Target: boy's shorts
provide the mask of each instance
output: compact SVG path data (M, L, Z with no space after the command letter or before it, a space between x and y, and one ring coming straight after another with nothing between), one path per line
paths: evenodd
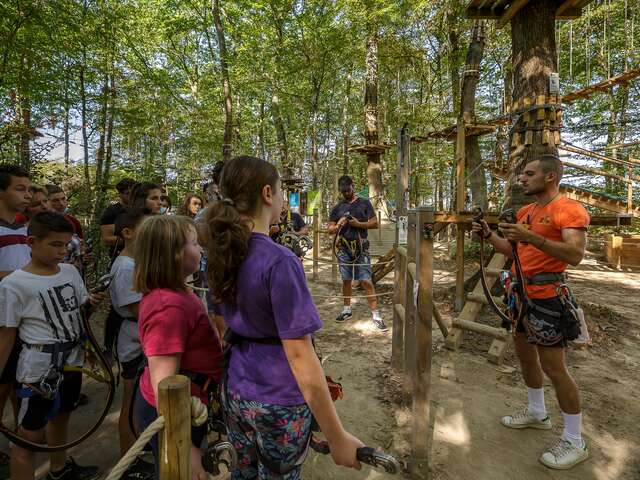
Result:
M371 280L372 276L372 272L369 253L365 250L361 252L357 259L354 260L348 252L344 250L339 250L337 254L337 258L341 275L343 281L356 280Z
M140 371L141 371L141 367L145 364L145 357L143 353L137 357L131 360L121 362L121 377L126 380L135 379Z
M35 431L40 430L45 427L51 416L54 405L54 399L47 399L35 393L30 397L21 399L20 409L18 416L18 424L27 431ZM82 372L72 371L63 373L63 380L61 384L59 393L60 397L60 404L57 414L72 412L76 407L80 395L82 383Z
M0 378L0 385L13 384L15 380L17 370L17 366L21 348L19 342L15 342L13 347L8 358L4 369Z

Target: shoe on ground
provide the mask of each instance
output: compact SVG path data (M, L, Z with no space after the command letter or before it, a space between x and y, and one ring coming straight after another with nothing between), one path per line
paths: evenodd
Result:
M79 466L72 457L68 457L65 462L65 467L61 470L57 472L49 472L45 480L95 480L101 477L97 466Z
M588 450L585 442L583 440L583 446L581 447L574 446L571 442L560 438L553 446L540 457L540 462L547 467L552 469L567 470L584 461L588 458Z
M389 328L384 322L381 318L373 318L373 323L375 327L378 331L385 332L389 330Z
M345 322L346 320L350 319L353 315L351 311L343 311L336 317L335 321L339 323Z
M155 478L155 467L153 464L146 462L140 458L137 458L134 462L124 473L121 478L121 480L151 480Z
M530 414L526 408L524 410L515 414L505 416L501 418L501 424L509 428L519 429L530 428L548 430L552 428L552 424L548 415L543 419L539 420L534 416Z
M0 452L0 480L8 480L10 477L10 459L9 455L5 454L4 452Z

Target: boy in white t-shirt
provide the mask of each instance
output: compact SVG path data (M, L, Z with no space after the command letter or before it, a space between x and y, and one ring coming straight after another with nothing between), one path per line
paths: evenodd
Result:
M77 269L71 265L61 263L73 232L72 226L62 215L52 212L41 212L31 219L27 234L27 244L31 247L32 259L26 266L11 273L0 284L0 324L5 325L0 331L0 370L4 370L9 351L18 335L22 344L17 367L16 380L23 385L19 392L22 398L18 419L18 435L33 442L43 443L45 439L50 446L66 443L69 419L80 394L83 375L79 372L63 372L65 365L83 366L84 354L80 341L83 333L80 306L89 299L94 306L103 295L89 295ZM95 479L99 476L97 467L81 467L63 452L51 453L48 480ZM35 460L33 453L16 445L11 446L11 479L18 480L34 478Z
M113 276L109 289L112 307L123 319L118 333L116 348L117 357L122 367L121 373L124 387L119 422L119 434L121 455L125 454L137 439L131 429L129 422L129 411L132 405L134 389L134 385L140 369L145 364L145 359L139 339L137 318L138 314L138 306L142 297L141 293L133 290L133 275L135 265L133 255L137 227L150 212L146 209L130 209L116 217L114 225L114 234L124 241L124 248L113 262L110 272ZM123 478L153 478L155 469L153 465L138 459L125 473Z

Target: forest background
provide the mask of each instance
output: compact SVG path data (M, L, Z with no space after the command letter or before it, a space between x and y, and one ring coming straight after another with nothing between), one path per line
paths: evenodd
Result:
M164 183L174 203L190 191L199 190L215 161L241 154L258 155L303 178L307 189L324 191L325 208L333 201L335 176L349 172L361 188L367 185L367 159L348 151L349 145L371 143L371 131L365 139L365 113L375 116L376 144L396 143L397 129L408 123L412 134L420 135L454 125L459 115L466 56L474 29L482 34L483 45L475 103L476 121L500 117L511 102L511 43L509 25L498 31L495 21L481 25L464 17L465 1L303 0L3 0L0 4L0 161L19 162L31 171L36 183L60 183L67 189L75 212L87 219L94 218L115 195L112 185L125 176ZM595 0L577 20L555 22L561 94L640 66L640 0ZM572 105L563 116L563 140L611 155L611 146L636 142L640 128L640 85L636 82ZM438 209L449 209L455 196L454 143L439 139L412 147L411 204L433 203ZM495 135L478 136L481 166L473 165L477 188L484 189L490 206L501 206L503 189L484 167L505 159L508 127L499 127ZM570 169L566 181L624 197L626 185ZM390 147L379 157L380 178L386 198L395 199L396 151ZM640 156L640 144L615 151L621 156ZM583 156L576 161L585 165L597 165ZM596 166L616 171L614 164Z

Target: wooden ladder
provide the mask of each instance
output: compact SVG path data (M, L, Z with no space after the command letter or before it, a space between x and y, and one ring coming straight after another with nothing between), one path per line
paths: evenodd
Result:
M451 328L445 342L446 347L452 350L457 350L463 341L464 331L471 331L489 336L494 339L488 351L487 358L491 363L501 364L512 340L512 334L503 328L494 327L476 322L476 320L483 306L488 304L480 281L479 279L473 291L468 295L464 306L458 317L453 320ZM496 281L506 262L505 254L495 253L485 270L490 288ZM494 301L499 305L504 303L501 298L493 297Z

